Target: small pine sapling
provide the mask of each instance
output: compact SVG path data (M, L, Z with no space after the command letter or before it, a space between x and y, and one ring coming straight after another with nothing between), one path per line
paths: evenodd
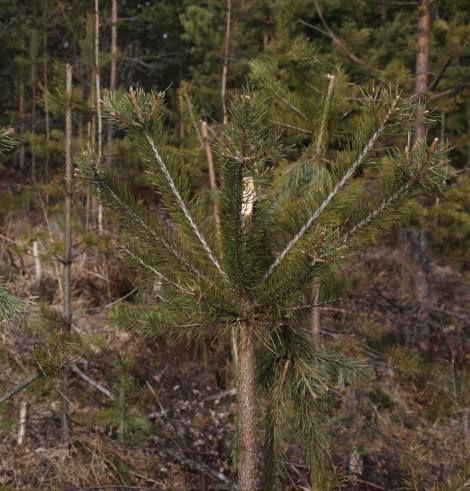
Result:
M235 97L230 105L228 122L216 148L221 168L220 204L221 254L216 254L216 230L208 230L203 219L204 211L193 195L165 136L164 94L131 90L125 95L106 94L103 101L104 112L125 131L145 162L147 178L159 194L162 204L173 225L169 227L146 209L110 171L100 164L90 150L75 159L82 177L103 203L114 211L129 234L123 247L133 264L163 286L154 305L121 305L118 317L122 323L152 335L162 334L195 337L209 328L235 332L238 345L237 383L238 407L237 455L240 490L279 489L279 467L282 460L287 422L293 421L311 471L312 481L322 490L330 483L326 467L327 439L321 422L325 418L330 386L368 379L371 371L358 360L349 358L313 343L300 318L304 309L310 307L312 286L355 249L363 246L368 237L375 236L398 217L400 204L418 190L435 189L444 178L443 148L420 141L412 148L387 148L387 171L373 189L351 186L357 172L380 154L392 135L406 134L414 120L415 107L411 100L401 98L394 90L377 90L364 97L356 131L346 146L336 153L334 165L325 168L313 192L287 194L280 208L277 197L281 175L272 163L281 159L280 134L272 129L267 116L269 100L248 90ZM261 421L264 425L264 466L261 459ZM298 203L293 211L291 199Z
M18 298L13 295L7 290L5 286L0 283L0 321L9 320L22 315L28 310L29 303ZM11 128L0 127L0 156L7 152L12 150L16 146L18 142L14 135L14 130Z

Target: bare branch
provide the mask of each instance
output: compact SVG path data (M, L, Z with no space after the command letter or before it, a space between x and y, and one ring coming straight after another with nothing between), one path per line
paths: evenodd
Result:
M30 375L23 380L15 386L3 394L0 398L0 404L5 402L12 398L19 393L28 387L37 380L41 378L42 374L38 372Z

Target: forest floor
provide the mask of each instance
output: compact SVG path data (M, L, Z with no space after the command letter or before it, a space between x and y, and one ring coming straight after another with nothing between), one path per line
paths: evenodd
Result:
M75 330L87 346L86 353L75 362L75 371L68 372L72 444L68 452L60 446L60 400L56 382L44 379L0 408L0 490L40 490L123 489L194 490L231 489L234 479L231 454L236 424L236 401L228 342L218 339L191 345L182 341L178 344L149 339L118 330L112 323L110 304L131 291L125 267L111 256L88 256L86 261L76 261L74 286ZM389 245L376 246L346 268L344 292L339 299L322 307L321 314L323 344L361 358L375 368L375 379L362 388L334 388L328 426L331 437L331 460L343 489L376 490L429 489L456 474L464 472L470 433L468 419L468 342L465 333L470 320L469 264L430 264L431 304L426 330L427 346L423 347L414 288L415 270L406 247L393 235L388 238ZM43 266L42 286L35 285L32 255L10 241L18 235L13 225L4 229L1 259L9 263L12 290L25 297L34 292L60 312L59 267L53 260ZM31 372L35 351L41 342L37 324L41 323L35 315L29 323L5 322L0 333L1 387L5 390ZM301 450L293 443L284 462L284 490L310 489ZM25 443L17 445L20 401L28 401ZM41 329L51 329L51 315Z

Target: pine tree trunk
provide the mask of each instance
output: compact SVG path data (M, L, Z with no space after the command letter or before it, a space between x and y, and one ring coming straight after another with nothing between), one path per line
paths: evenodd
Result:
M112 0L111 27L111 47L110 51L111 57L110 80L109 88L112 93L116 90L117 80L117 31L118 9L118 5L117 0ZM112 153L111 149L113 134L113 124L110 122L107 129L107 166L112 168Z
M71 274L72 252L71 223L72 189L72 166L71 149L72 127L71 101L72 97L72 65L66 64L66 99L65 124L66 128L65 139L65 213L64 220L65 224L64 237L64 248L63 289L64 293L63 306L64 331L67 335L71 330L72 320L71 291ZM64 371L62 376L61 387L61 401L62 443L67 446L70 442L70 432L68 420L68 406L67 391L68 383L66 371Z
M317 344L320 337L321 329L321 325L320 310L318 305L320 298L320 286L317 282L313 287L312 297L313 303L311 310L311 330L315 344L316 342Z
M34 137L36 130L36 65L35 60L32 60L31 79L31 132ZM36 157L33 146L31 144L31 179L34 184L36 177Z
M429 75L429 46L431 21L430 4L430 0L421 0L419 6L418 39L418 50L416 58L415 100L422 102L428 89ZM426 133L423 110L417 116L414 135L414 142L424 137Z
M431 301L430 297L429 268L424 233L423 229L413 229L410 233L411 246L413 258L413 268L414 288L417 305L417 311L410 344L413 348L416 344L425 351L429 348L429 338L430 334L429 323L429 317ZM431 20L431 0L420 0L419 9L418 34L418 51L416 57L415 99L423 104L428 89L429 81L429 51ZM417 114L413 139L413 143L426 137L426 128L424 122L424 104Z
M238 467L239 477L239 491L256 491L261 489L260 452L259 444L257 434L256 399L256 371L255 348L253 326L249 323L242 323L239 329L238 344L238 404L240 428L239 457Z
M99 0L95 0L94 15L95 20L94 43L94 61L95 67L94 71L95 79L96 113L97 127L97 160L100 164L102 156L102 140L103 136L101 106L101 87L100 76L99 53L100 31ZM101 234L103 231L103 208L101 202L98 202L97 207L97 214L98 230Z
M46 183L48 180L50 153L49 155L50 133L50 120L48 98L47 94L49 85L48 82L48 23L48 1L44 0L44 12L43 27L44 31L43 36L43 77L44 91L47 95L44 98L45 127L46 139L45 158L44 165L44 179Z
M20 169L23 170L25 165L25 146L23 142L24 130L25 132L24 123L25 104L24 89L24 82L21 78L19 88L19 111L20 127L20 131L19 131L21 139L19 155L19 159Z
M466 168L470 170L470 101L468 101L466 106L467 126L467 161Z
M224 43L223 60L222 84L221 87L221 96L223 116L223 125L226 126L228 117L227 115L226 94L226 90L228 73L229 55L230 42L231 24L231 0L227 0L226 7L226 26Z

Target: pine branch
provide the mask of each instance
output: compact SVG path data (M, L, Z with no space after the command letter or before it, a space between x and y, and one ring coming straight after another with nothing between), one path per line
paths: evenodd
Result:
M218 271L225 281L227 281L227 275L223 270L214 254L205 239L202 233L197 226L194 221L176 186L174 181L157 148L153 139L148 132L145 132L145 136L150 146L160 168L177 202L188 222L206 253L212 263Z
M409 181L387 198L381 201L379 205L374 209L365 217L351 228L342 238L341 241L345 244L349 241L351 237L369 225L379 216L383 214L385 210L400 200L408 191L412 186L413 182Z
M115 208L118 213L121 220L125 220L133 227L138 226L143 233L143 237L147 240L151 238L172 256L190 272L203 278L205 277L194 265L190 263L178 249L174 246L175 240L171 243L166 239L162 230L156 230L145 217L145 212L139 204L127 190L116 181L112 177L102 166L98 167L94 162L94 158L89 151L76 158L76 162L84 178L88 179L92 185L100 199L109 199L108 205Z
M403 174L397 177L398 185L393 186L390 194L384 193L385 197L371 210L370 210L342 236L340 242L346 244L355 235L370 225L390 208L397 204L416 188L434 187L439 186L444 179L446 170L443 166L442 156L445 149L436 149L438 142L436 138L431 146L427 148L425 142L421 141L419 145L415 146L407 164L411 167L407 172L406 168L402 170Z
M28 311L30 304L23 300L16 297L10 293L8 291L1 283L0 286L0 321L5 320L10 320L16 317L24 315Z
M149 174L154 176L154 183L159 187L164 199L171 209L173 198L176 202L176 207L169 211L174 213L181 212L184 220L196 237L199 243L212 264L226 282L227 276L195 221L188 208L183 197L186 193L181 191L182 182L179 182L179 176L175 169L171 169L177 175L174 177L158 148L152 133L159 134L163 143L165 139L162 129L162 109L164 93L157 93L151 92L147 94L139 89L135 91L131 88L126 96L117 98L115 94L106 93L103 103L105 110L109 116L120 124L129 134L135 143L143 153L148 163L156 161L159 175L153 174L153 169L149 169ZM164 183L160 182L160 173L164 179ZM150 153L145 150L148 145Z
M14 128L8 128L0 127L0 155L11 150L18 144L18 140L14 136Z
M396 110L400 97L396 96L389 110L386 114L380 125L371 137L355 161L326 197L320 205L286 246L271 265L265 275L264 280L268 279L274 270L283 260L289 253L296 244L305 234L311 227L317 219L323 212L328 205L338 193L352 177L358 168L372 149L377 141L384 131L388 123L394 114Z
M328 77L329 81L328 85L327 92L324 99L321 117L321 121L316 143L315 154L316 159L318 160L323 152L322 151L324 144L325 136L328 120L329 113L334 87L336 83L336 76L329 74Z
M187 295L191 295L191 293L180 285L174 282L164 275L159 271L155 268L146 262L140 257L133 253L129 248L124 246L123 249L127 254L144 268L154 274L158 279L167 284L173 288Z

